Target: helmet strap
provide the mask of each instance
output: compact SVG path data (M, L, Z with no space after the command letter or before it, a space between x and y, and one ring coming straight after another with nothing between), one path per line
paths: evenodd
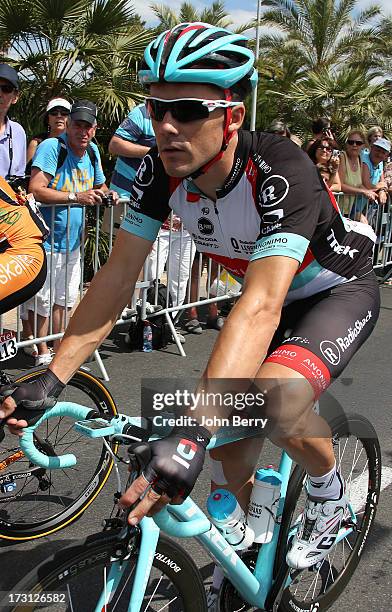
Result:
M231 121L232 113L232 109L233 108L229 107L224 109L225 114L223 134L222 144L220 150L214 157L201 167L191 174L188 178L195 179L204 174L218 161L222 158L223 154L227 148L229 143L231 139L234 135L234 132L229 132L229 126ZM225 89L224 92L226 101L231 101L232 99L231 91L229 89Z

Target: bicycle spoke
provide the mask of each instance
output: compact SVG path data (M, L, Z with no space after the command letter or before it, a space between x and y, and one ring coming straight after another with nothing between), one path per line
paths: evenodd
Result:
M163 574L162 573L153 592L148 602L147 603L146 607L145 607L143 612L147 612L148 607L150 604L161 582L163 578Z

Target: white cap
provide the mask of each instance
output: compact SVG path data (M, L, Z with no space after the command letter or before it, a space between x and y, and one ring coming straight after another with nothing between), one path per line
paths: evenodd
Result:
M70 112L71 110L71 103L66 100L62 98L54 98L49 101L46 108L46 112L48 112L54 108L58 107L63 108L64 108Z

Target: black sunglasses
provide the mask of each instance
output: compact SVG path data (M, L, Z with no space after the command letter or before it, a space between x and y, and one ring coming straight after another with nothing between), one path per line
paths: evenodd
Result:
M70 112L64 109L53 109L48 112L48 114L51 116L69 116Z
M0 90L4 93L8 93L6 94L12 93L15 89L15 87L11 84L0 84Z
M363 141L359 140L348 139L347 142L347 144L352 145L356 145L360 146L364 144Z
M319 145L317 148L317 149L332 153L333 149L327 146Z
M167 112L170 112L173 118L181 123L185 123L197 120L208 118L209 113L219 108L226 108L232 106L238 106L242 102L232 102L224 100L208 100L189 98L185 98L170 100L166 100L150 97L146 99L146 106L152 119L161 122L164 118Z

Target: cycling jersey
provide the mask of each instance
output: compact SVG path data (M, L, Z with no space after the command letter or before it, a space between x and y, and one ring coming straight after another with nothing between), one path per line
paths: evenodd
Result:
M46 258L42 243L48 234L48 230L35 207L35 202L26 199L16 195L4 179L0 176L0 315L19 305L34 296L44 283L46 276Z
M286 303L313 295L332 287L364 276L372 270L372 256L375 234L369 226L343 218L335 201L310 158L287 138L271 134L240 131L232 168L222 188L218 190L216 203L201 193L191 180L168 177L155 147L144 157L132 187L130 207L121 227L125 230L151 241L155 240L160 227L172 210L181 218L187 230L191 233L197 248L223 266L238 279L243 278L249 261L276 255L282 255L296 259L300 264L289 290Z

